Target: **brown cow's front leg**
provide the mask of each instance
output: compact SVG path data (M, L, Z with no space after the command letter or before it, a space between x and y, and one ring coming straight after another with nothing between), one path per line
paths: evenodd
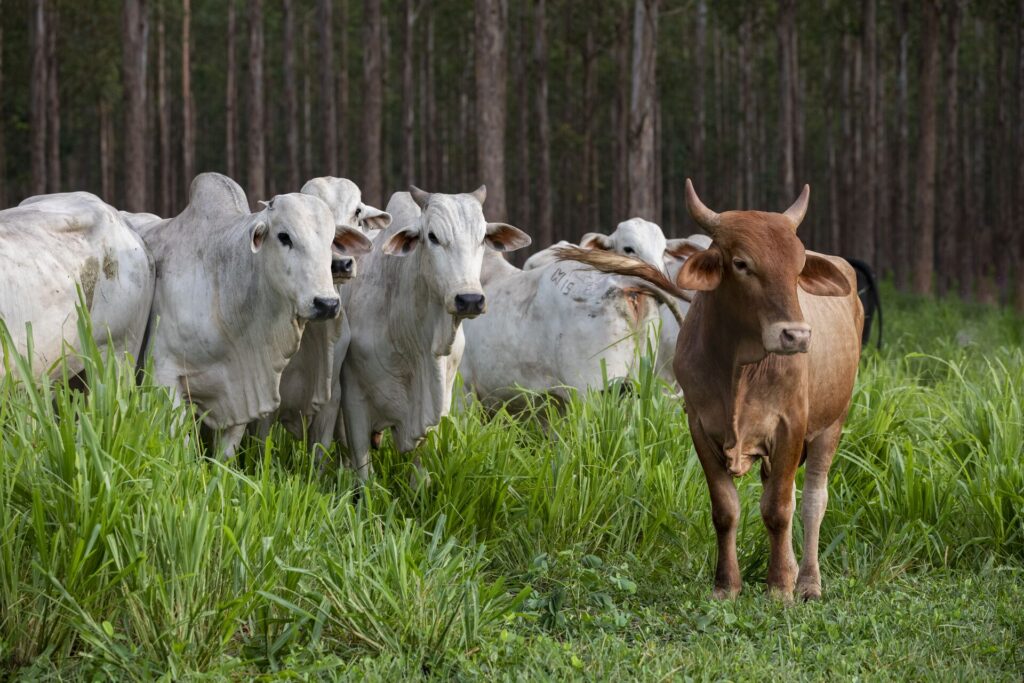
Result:
M828 501L828 474L841 434L845 416L808 443L804 483L802 495L801 513L804 530L803 556L797 582L797 591L800 597L806 600L821 598L821 582L818 558L819 532Z
M717 562L714 589L711 597L718 599L727 599L736 597L742 589L742 582L737 559L736 546L737 530L740 512L739 497L733 479L695 419L690 419L690 428L696 450L705 474L711 500L712 518L717 537Z
M795 505L795 477L802 451L802 437L798 440L787 430L771 453L770 474L762 466L763 490L760 506L762 517L769 536L770 554L767 580L769 593L786 601L792 600L794 587L797 576L797 564L792 545L792 521Z

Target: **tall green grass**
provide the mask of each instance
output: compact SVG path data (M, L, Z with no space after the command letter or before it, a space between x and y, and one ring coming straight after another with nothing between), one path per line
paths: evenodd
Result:
M301 444L275 429L265 441L247 440L239 462L226 466L204 458L192 415L146 379L137 387L132 366L108 361L86 344L88 393L72 390L67 379L39 382L22 359L6 354L10 371L0 383L0 671L36 677L184 678L201 671L237 677L310 666L314 672L400 660L402 672L443 674L497 646L512 648L523 628L563 639L585 628L627 629L644 605L656 604L665 585L708 588L715 549L706 490L678 401L666 393L645 361L632 391L593 392L557 406L538 399L525 413L488 412L471 400L440 425L418 450L433 482L427 488L410 485L411 463L386 443L374 455L377 474L355 502L349 474L324 475ZM1024 322L1005 313L889 295L887 348L865 353L845 435L833 469L821 547L826 589L843 577L873 585L942 571L1024 566ZM757 506L760 483L749 476L740 485L744 505L738 545L749 590L764 578L768 552Z

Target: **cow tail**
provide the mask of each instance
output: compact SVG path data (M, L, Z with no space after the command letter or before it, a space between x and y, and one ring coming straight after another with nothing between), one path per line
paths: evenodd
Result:
M556 247L553 250L558 261L576 261L592 267L602 272L637 278L660 290L665 294L688 301L692 298L691 293L679 287L655 267L643 261L601 250L586 249L572 246Z
M635 285L645 293L653 297L658 303L667 306L679 325L682 326L683 320L683 315L679 307L676 297L657 286L641 278L633 276L632 280Z

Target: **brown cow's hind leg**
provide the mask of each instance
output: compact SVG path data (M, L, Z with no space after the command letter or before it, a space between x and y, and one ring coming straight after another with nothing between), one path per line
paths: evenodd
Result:
M824 516L828 499L828 473L841 435L843 419L835 423L814 439L808 443L804 485L802 493L801 514L804 531L803 558L800 566L797 588L798 595L805 600L817 599L821 598L821 582L818 558L819 533L822 520Z

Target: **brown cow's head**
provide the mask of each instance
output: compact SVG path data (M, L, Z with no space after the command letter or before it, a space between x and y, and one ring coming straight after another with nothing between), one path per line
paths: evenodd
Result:
M832 262L821 256L808 253L795 233L807 210L810 186L805 186L797 201L783 213L752 211L731 211L719 214L708 209L697 196L688 178L686 184L686 201L690 215L714 238L711 247L690 257L678 274L676 282L681 288L715 292L723 298L731 319L739 327L734 331L749 341L759 339L765 353L791 354L805 352L810 348L811 328L804 320L797 296L797 286L818 296L844 296L850 293L850 284Z

